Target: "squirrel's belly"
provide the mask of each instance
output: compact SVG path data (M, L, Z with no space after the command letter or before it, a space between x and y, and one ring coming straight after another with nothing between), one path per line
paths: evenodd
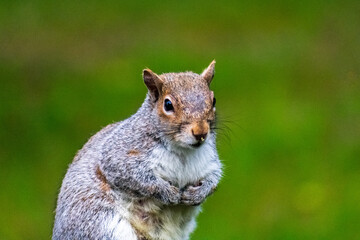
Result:
M138 235L148 239L164 239L179 240L188 239L188 237L195 227L195 218L200 210L200 206L191 206L179 205L165 206L153 200L138 200L133 202L133 203L129 209L131 218L129 220L131 224L134 228Z

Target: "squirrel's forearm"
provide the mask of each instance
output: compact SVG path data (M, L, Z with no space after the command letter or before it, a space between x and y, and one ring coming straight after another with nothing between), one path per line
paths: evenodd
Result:
M177 204L180 200L180 194L179 189L171 185L167 182L152 175L148 175L146 176L142 176L143 181L136 178L128 178L124 179L123 177L117 177L114 182L115 186L120 190L124 191L133 196L143 198L143 197L148 198L152 198L156 199L166 205L171 204Z
M214 170L207 175L206 176L205 178L201 180L201 184L209 186L215 189L219 182L222 176L221 162L220 164L219 160L214 160L215 164Z
M136 163L132 164L128 160L125 164L120 160L118 161L111 161L117 163L116 165L110 164L104 164L103 169L106 174L106 178L110 185L116 190L120 190L124 191L129 194L139 197L148 197L154 194L156 183L157 185L157 180L152 171L142 163Z
M216 186L219 182L221 178L222 174L222 170L220 168L216 170L209 174L204 180L204 182L211 185L215 185Z
M109 183L116 189L125 192L130 195L134 197L144 198L155 198L164 203L165 204L173 204L178 202L180 198L179 189L173 186L169 183L162 179L156 177L153 172L148 166L137 163L139 165L132 165L128 162L122 166L110 167L106 170Z

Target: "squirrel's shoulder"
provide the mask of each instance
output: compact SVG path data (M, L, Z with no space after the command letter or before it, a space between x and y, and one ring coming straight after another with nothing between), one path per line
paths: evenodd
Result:
M74 158L74 162L80 159L85 154L92 152L101 153L102 157L111 156L116 156L117 158L121 158L138 155L137 153L148 151L162 143L153 129L153 125L147 121L144 121L144 117L139 112L124 120L107 125L89 139L87 142Z

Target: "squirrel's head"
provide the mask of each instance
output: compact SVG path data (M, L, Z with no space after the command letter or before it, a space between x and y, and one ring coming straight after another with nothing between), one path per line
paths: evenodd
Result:
M149 99L158 118L158 129L163 136L176 145L187 148L196 148L200 146L209 139L215 124L215 106L216 100L213 92L208 88L214 76L215 61L213 61L200 75L192 72L174 73L167 73L158 75L148 69L143 70L143 75L144 81L149 91Z

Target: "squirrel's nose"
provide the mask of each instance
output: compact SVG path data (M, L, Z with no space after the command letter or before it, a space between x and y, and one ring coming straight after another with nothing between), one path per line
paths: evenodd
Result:
M207 136L209 130L209 126L207 122L203 121L201 121L193 124L191 130L192 134L196 140L200 143L204 142Z
M194 130L192 133L195 138L198 142L202 142L205 141L207 134L208 133L196 134L195 135Z

